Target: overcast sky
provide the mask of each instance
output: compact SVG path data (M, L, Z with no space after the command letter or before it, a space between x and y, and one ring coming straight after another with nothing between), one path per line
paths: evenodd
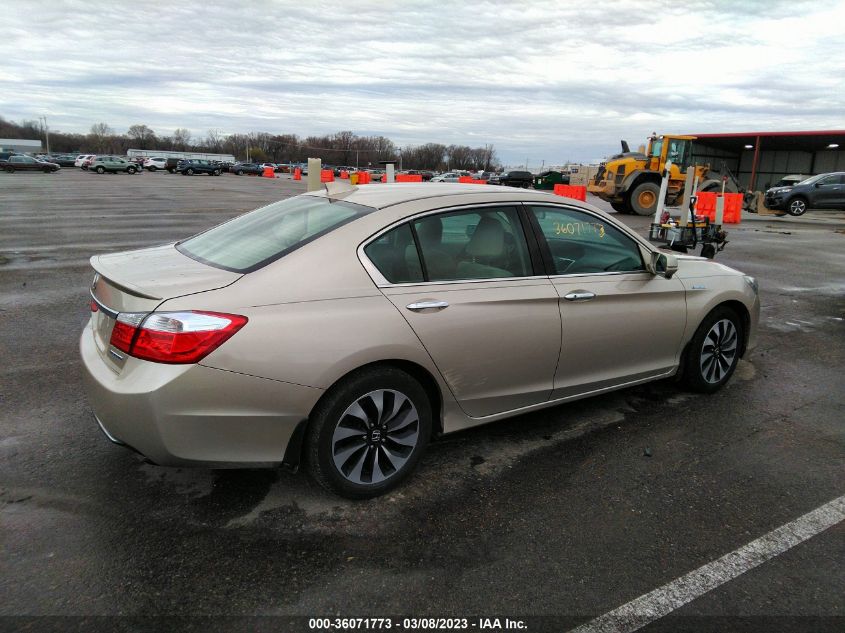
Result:
M620 137L637 146L651 131L682 133L734 131L838 129L845 128L845 1L619 2L459 2L268 2L260 0L216 2L97 1L74 2L2 0L0 28L0 116L17 121L47 115L51 129L84 132L101 120L121 132L133 123L144 123L163 135L185 126L197 137L214 127L224 133L259 131L305 135L350 130L360 134L383 134L401 145L432 141L474 145L493 143L505 162L534 164L596 159L616 151Z

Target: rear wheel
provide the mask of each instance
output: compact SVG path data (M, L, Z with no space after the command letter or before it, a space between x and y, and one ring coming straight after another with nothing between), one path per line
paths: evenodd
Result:
M691 390L704 393L712 393L722 387L730 378L737 366L744 334L742 320L734 311L726 307L717 307L707 315L699 327L689 345L683 368L683 383Z
M216 169L213 171L213 175L215 176L219 176L221 175L221 171L220 169Z
M157 169L157 167L153 165L152 165L147 169L151 172L155 172Z
M127 173L131 175L136 173L136 169L133 167L128 167L127 169Z
M312 477L324 487L345 497L362 499L378 496L395 487L414 470L428 442L432 426L431 408L426 392L416 380L404 372L391 367L375 367L354 374L331 389L312 412L308 430L307 461Z
M630 202L630 207L637 215L646 216L653 215L656 209L660 191L660 187L656 183L650 182L644 182L635 187L629 198Z
M105 173L105 169L103 166L99 166L95 168L96 173L101 174Z
M192 175L194 174L194 170L191 168L187 168L184 173L187 175Z
M238 176L242 175L243 173L243 171L242 170L238 170L234 173Z
M792 216L798 217L805 214L807 210L807 200L802 197L796 197L789 201L787 208L787 212Z
M4 168L4 170L8 173L14 173L15 169L13 166L9 165Z
M631 212L626 202L610 202L611 207L618 213L623 214L627 214Z

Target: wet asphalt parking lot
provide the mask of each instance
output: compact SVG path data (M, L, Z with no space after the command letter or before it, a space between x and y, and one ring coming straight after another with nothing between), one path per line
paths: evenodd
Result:
M684 393L672 382L655 383L553 408L442 438L431 445L416 476L395 492L377 500L353 503L325 493L303 475L280 470L215 470L159 468L106 441L92 418L83 392L77 342L88 315L89 255L171 242L265 203L302 192L305 185L283 178L176 176L165 173L98 176L67 167L57 174L0 174L0 617L2 630L118 629L126 621L97 616L136 616L132 630L169 628L147 616L470 617L469 629L479 631L480 617L524 619L530 630L566 630L611 611L745 545L845 494L845 421L843 363L845 348L845 212L812 211L802 218L745 216L718 260L758 277L762 304L758 344L725 389L711 397ZM843 630L845 626L845 523L833 521L830 527L682 604L643 630ZM203 620L203 630L222 622L224 629L307 630L307 619L264 618L256 620ZM649 218L621 216L622 220L644 233Z

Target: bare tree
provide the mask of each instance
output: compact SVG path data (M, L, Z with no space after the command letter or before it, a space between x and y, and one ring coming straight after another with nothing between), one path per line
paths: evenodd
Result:
M155 142L155 134L151 128L143 124L136 124L131 126L130 126L127 132L127 136L138 144L140 149L146 149Z
M107 123L102 122L91 125L90 132L92 136L101 138L110 136L114 134L113 130Z
M189 144L191 140L191 134L189 130L185 128L177 128L173 134L173 142L176 147L183 149L187 149Z

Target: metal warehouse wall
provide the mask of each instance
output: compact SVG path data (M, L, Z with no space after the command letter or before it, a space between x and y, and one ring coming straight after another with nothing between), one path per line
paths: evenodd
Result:
M760 150L755 189L763 191L784 176L792 174L812 175L836 171L845 171L845 149L825 149L813 152L794 150ZM698 143L693 143L693 163L698 164L709 163L713 169L719 171L723 160L727 167L738 179L742 187L749 188L754 150L744 150L738 153L711 147Z

